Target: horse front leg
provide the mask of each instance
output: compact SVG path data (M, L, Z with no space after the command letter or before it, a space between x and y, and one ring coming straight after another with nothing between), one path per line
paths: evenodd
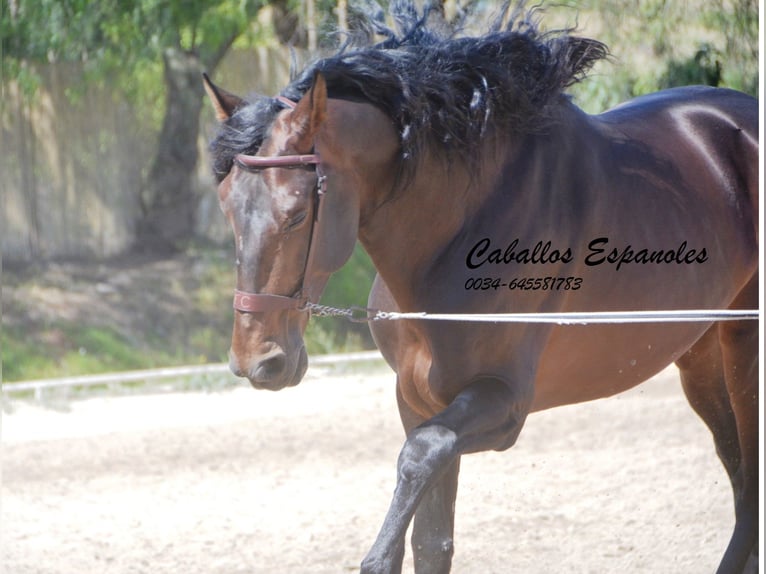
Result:
M425 493L414 515L411 545L413 552L415 574L442 574L450 572L454 548L454 516L457 491L460 458L458 457Z
M401 572L405 534L413 515L428 491L449 472L455 472L455 489L458 459L461 454L495 449L502 450L510 447L517 438L529 411L532 398L531 386L514 385L496 378L484 378L474 382L461 392L443 412L411 430L400 453L397 466L397 482L392 501L377 539L361 565L361 574L395 574ZM439 572L448 572L451 560L441 561L446 569Z

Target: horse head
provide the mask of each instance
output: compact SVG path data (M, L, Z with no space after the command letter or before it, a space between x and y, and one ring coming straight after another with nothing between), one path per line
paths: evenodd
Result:
M353 193L345 193L343 185L334 186L337 166L331 144L321 135L327 114L327 87L321 75L316 75L312 86L297 103L281 98L283 108L278 111L255 155L237 154L219 184L218 191L220 206L234 232L236 247L236 269L235 314L229 364L235 375L248 378L254 387L276 390L299 383L307 368L307 355L303 338L309 315L307 304L317 302L331 273L341 267L351 254L356 240L359 214L358 203ZM236 114L246 112L249 103L217 87L206 76L205 85L223 129L236 129Z

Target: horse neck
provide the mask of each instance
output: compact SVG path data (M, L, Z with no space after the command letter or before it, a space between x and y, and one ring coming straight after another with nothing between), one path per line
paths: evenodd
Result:
M386 201L378 204L360 228L359 238L401 309L417 309L421 306L420 295L429 292L435 277L429 274L447 256L457 237L486 231L475 227L501 210L509 228L522 237L538 240L542 229L547 233L555 232L565 238L573 235L594 216L583 212L573 219L570 212L577 206L587 206L593 203L588 196L594 188L590 173L598 170L583 167L593 161L583 150L583 137L593 129L587 115L571 104L562 106L560 121L555 129L542 136L487 135L478 152L481 162L473 171L459 160L455 161L437 154L428 154L420 160L413 178ZM492 197L498 190L509 191L500 198ZM388 172L396 173L396 168L390 165Z
M417 307L417 293L420 287L427 288L428 273L466 222L483 204L500 169L501 160L507 153L492 142L485 144L486 152L477 170L470 169L460 160L430 153L419 159L413 176L395 189L385 201L378 203L371 215L363 220L359 234L360 240L401 308ZM391 166L390 173L398 173L398 167Z

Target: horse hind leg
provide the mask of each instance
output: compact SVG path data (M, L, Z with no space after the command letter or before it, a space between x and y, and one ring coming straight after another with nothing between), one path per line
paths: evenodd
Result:
M741 457L735 417L727 390L717 324L711 327L676 363L679 369L683 389L690 405L712 432L717 453L732 483L733 490L738 491L737 474Z
M677 361L684 390L691 405L711 430L719 456L730 478L734 496L736 524L735 529L718 570L718 574L733 574L757 572L758 567L758 325L754 321L721 322L712 326L688 352ZM742 291L731 308L757 308L757 275Z
M719 573L758 572L759 513L759 396L758 379L759 357L758 323L754 321L723 322L718 326L726 385L735 419L740 452L740 461L734 477L735 514L736 520L735 529L719 569ZM756 272L734 302L731 308L754 309L758 307L758 276Z

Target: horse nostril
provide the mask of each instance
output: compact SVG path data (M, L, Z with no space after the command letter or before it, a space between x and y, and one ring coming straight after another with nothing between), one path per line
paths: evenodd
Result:
M285 352L277 352L256 364L252 372L252 379L259 381L269 381L279 377L283 373L287 362Z

